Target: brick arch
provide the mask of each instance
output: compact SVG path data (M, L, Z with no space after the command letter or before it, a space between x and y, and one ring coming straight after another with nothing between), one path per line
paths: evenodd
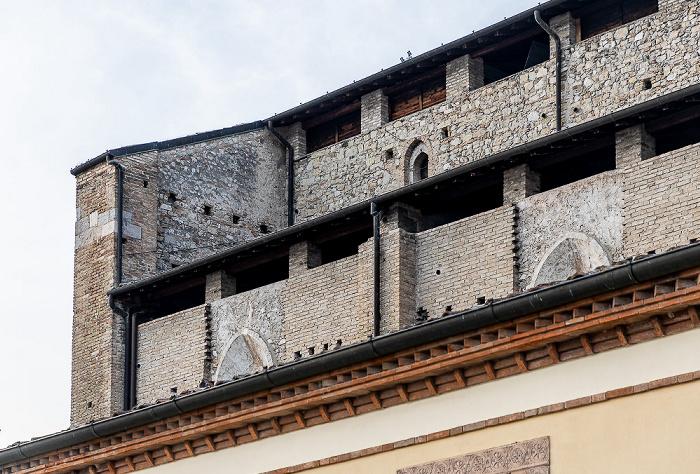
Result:
M417 181L414 174L417 160L424 154L428 157L429 176L433 174L434 158L434 154L429 142L417 138L412 141L403 154L404 170L404 184L410 184Z
M233 336L227 344L219 363L214 378L215 383L221 380L231 380L238 377L258 372L262 370L266 367L270 367L274 365L274 361L273 356L267 345L258 333L245 327L243 330Z
M609 254L596 239L586 234L577 232L569 232L555 242L547 251L534 270L528 289L543 284L566 280L576 274L592 270L597 267L610 265L611 261Z

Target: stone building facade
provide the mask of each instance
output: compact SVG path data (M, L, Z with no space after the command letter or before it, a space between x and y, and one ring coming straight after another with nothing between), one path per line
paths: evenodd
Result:
M556 129L556 47L530 15L514 17L503 27L525 32L499 41L495 27L479 32L265 121L178 139L112 150L76 168L77 196L72 422L75 426L139 404L149 403L209 383L228 380L385 334L618 262L625 258L686 244L700 234L697 185L699 144L679 127L698 129L689 101L700 73L698 7L694 1L620 2L621 25L606 25L588 5L568 10L558 2L540 10L561 39L561 132ZM123 390L129 375L125 310L137 313L135 400ZM118 172L114 159L123 167L122 278L117 282ZM377 257L370 203L378 204ZM201 329L176 332L177 320ZM503 58L527 59L524 69ZM111 308L105 294L112 291L117 310ZM164 348L192 348L188 354ZM380 259L377 284L374 259ZM376 315L380 333L373 334Z
M147 468L166 473L197 469L227 472L233 462L241 472L463 472L467 465L474 472L691 472L700 460L693 446L700 378L698 328L700 324L700 110L700 3L682 0L554 0L266 120L192 136L111 150L75 168L77 188L71 431L0 451L1 472L125 473Z

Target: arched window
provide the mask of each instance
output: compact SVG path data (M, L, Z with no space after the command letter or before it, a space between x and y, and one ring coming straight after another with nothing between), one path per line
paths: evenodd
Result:
M417 157L415 165L416 181L424 179L428 177L428 157L426 153L422 153Z
M408 179L409 183L414 183L429 177L429 160L428 149L423 142L417 142L412 148L408 161Z

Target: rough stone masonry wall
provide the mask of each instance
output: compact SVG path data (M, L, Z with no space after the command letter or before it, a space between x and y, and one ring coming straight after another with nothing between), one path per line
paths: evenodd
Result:
M454 89L469 91L448 77L447 101L309 154L296 168L295 187L299 222L303 221L395 189L406 184L406 157L417 141L424 141L430 150L429 174L433 175L555 132L554 87L554 60L548 61L473 91L454 94ZM565 128L623 109L696 83L700 74L698 4L690 1L678 2L661 0L659 12L564 49L565 80L563 101ZM651 89L644 90L644 79L651 80ZM442 132L445 127L449 131L446 138ZM448 72L460 68L447 66Z
M700 144L694 144L638 163L624 170L623 239L625 252L628 256L644 254L650 251L662 251L688 243L690 239L700 239L700 187L697 182L700 175Z
M152 151L122 157L118 159L125 169L124 183L123 244L123 281L128 282L137 280L156 274L156 255L158 202L157 198L158 162L158 151Z
M77 176L77 211L74 282L74 307L71 388L71 426L81 425L91 420L109 416L122 405L123 361L123 322L121 317L112 314L105 293L113 287L115 275L116 242L113 219L116 196L116 175L114 166L102 163Z
M163 271L250 240L263 234L262 225L271 233L286 226L286 170L284 150L277 139L266 129L251 132L165 150L160 153L158 187L158 252L157 271ZM209 216L205 214L205 205L211 208ZM171 193L175 193L175 201L169 198Z
M145 323L138 326L137 373L137 403L152 403L159 399L170 398L172 388L177 393L197 388L202 379L210 380L210 347L209 338L210 324L209 309L207 305L201 305L196 307Z
M622 242L622 174L616 170L603 173L545 192L531 196L517 202L519 210L518 237L520 242L519 261L520 270L519 285L522 290L530 285L534 270L538 264L557 241L573 234L583 234L596 240L608 253L612 263L625 257Z
M553 110L554 98L553 61L548 61L517 74L441 103L389 123L379 128L309 154L295 168L295 205L299 212L297 217L300 222L398 188L407 184L406 166L411 152L419 142L425 143L429 151L429 174L434 175L516 145L539 138L553 131L555 126ZM464 75L463 81L469 80L469 75ZM447 137L442 131L447 128Z
M696 1L666 2L661 0L659 12L589 39L574 46L567 54L569 69L565 86L566 93L564 104L572 120L571 125L607 115L611 113L697 83L700 72L700 63L697 45L700 40L699 5ZM644 89L644 80L651 80L651 89Z
M286 341L286 360L292 360L295 351L300 351L305 356L309 355L309 348L313 347L315 353L320 353L325 342L331 349L340 339L345 346L363 339L368 335L360 330L366 326L366 316L361 313L358 303L360 297L358 275L358 255L354 255L291 275L283 292L283 303L285 311L284 330Z
M430 317L441 316L447 306L451 306L453 312L470 308L476 305L478 297L493 298L502 298L513 292L513 248L512 239L514 220L514 214L511 205L498 208L416 234L417 282L416 306L424 308Z

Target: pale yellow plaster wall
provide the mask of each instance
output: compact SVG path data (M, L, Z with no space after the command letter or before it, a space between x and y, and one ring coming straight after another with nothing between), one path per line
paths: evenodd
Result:
M365 414L185 459L148 469L152 474L182 474L200 471L209 473L256 473L304 463L398 441L480 421L676 375L700 370L700 328L690 331L563 363L530 372ZM523 432L499 435L502 430L518 430L519 423L463 436L468 440L448 454L416 456L404 466L547 435L552 436L552 451L561 446L568 452L572 446L595 442L605 448L609 440L595 438L606 437L612 430L606 421L600 421L597 434L591 438L570 438L583 427L574 422L553 423L552 427L541 425L548 416L528 421ZM622 418L643 425L648 414L658 408L653 403L638 412L632 410ZM402 459L410 453L431 452L432 446L417 446L408 450L402 449L385 456L397 456ZM699 426L696 433L700 436L700 419L696 408L683 401L694 411L681 412ZM635 429L629 434L615 435L616 442L624 447L624 437L641 435L645 430ZM555 474L574 472L645 472L620 470L600 471L584 469L580 471L558 470ZM363 467L342 470L341 465L333 472L359 472ZM367 468L366 472L394 472L381 469ZM564 414L568 416L589 410L584 408ZM696 400L700 401L697 385L694 383ZM439 442L438 446L455 442L449 440ZM615 402L606 402L602 406L614 406ZM680 417L669 417L669 424ZM685 472L660 470L655 472ZM633 400L642 395L637 395L627 400ZM558 431L548 432L556 426ZM596 419L584 416L583 420Z
M360 472L373 473L392 473L400 468L468 453L544 436L550 436L551 472L556 474L653 473L700 473L700 403L700 380L587 406L477 431L306 471L321 474Z

